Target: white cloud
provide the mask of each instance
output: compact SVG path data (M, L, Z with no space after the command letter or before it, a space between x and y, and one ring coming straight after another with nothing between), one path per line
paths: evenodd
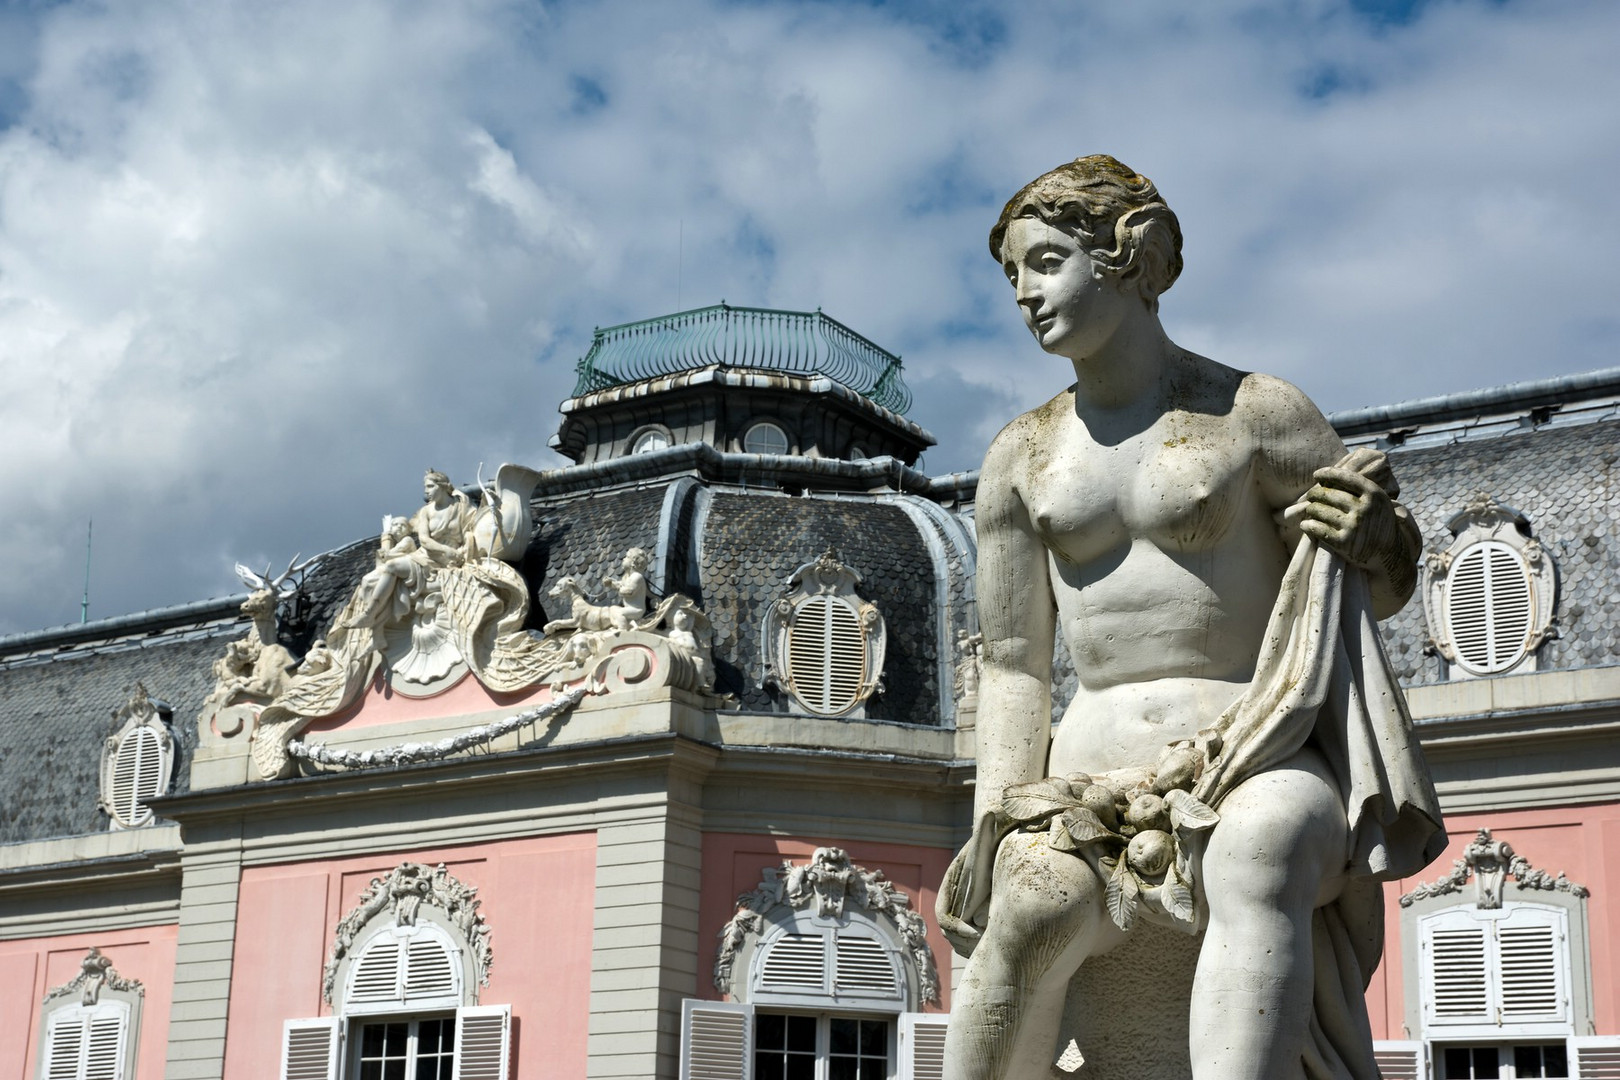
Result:
M76 617L85 518L97 518L92 614L103 615L233 590L230 566L332 547L373 531L381 514L408 508L427 464L468 480L479 461L550 461L544 447L592 327L717 301L825 310L907 358L919 422L949 439L928 457L934 469L968 467L1011 412L1061 388L1064 370L1029 344L983 242L1000 200L1041 170L1082 152L1110 151L1157 179L1188 232L1188 271L1163 306L1173 336L1226 362L1291 377L1331 409L1612 364L1620 328L1612 311L1620 221L1607 193L1620 162L1619 75L1605 54L1620 25L1614 5L1434 0L1405 25L1374 25L1343 2L946 7L682 0L666 3L176 3L57 6L24 23L7 13L1 62L0 236L1 471L0 632Z

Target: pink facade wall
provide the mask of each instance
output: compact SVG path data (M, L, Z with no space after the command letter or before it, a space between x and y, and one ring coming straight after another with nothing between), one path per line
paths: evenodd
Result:
M84 956L94 946L110 959L119 974L142 982L145 990L132 1080L159 1080L164 1073L178 934L178 927L172 924L81 934L0 941L0 1077L33 1077L39 1066L41 1004L46 992L73 980L79 974Z
M422 719L468 715L525 704L535 707L548 702L554 695L548 684L518 693L502 694L488 690L475 677L465 676L452 686L432 696L414 697L395 692L379 672L365 692L349 707L332 716L316 719L306 730L310 733L320 734L340 729L352 730Z
M1421 883L1445 876L1481 827L1491 829L1492 838L1505 841L1536 868L1555 875L1560 872L1589 889L1588 912L1594 1017L1598 1034L1620 1034L1620 967L1613 954L1620 941L1620 907L1612 899L1620 895L1620 802L1530 810L1509 810L1454 815L1445 822L1450 839L1446 853L1420 875L1385 885L1386 946L1384 959L1366 996L1375 1039L1418 1038L1405 1030L1399 897Z
M494 953L489 985L480 991L480 1003L512 1006L514 1038L514 1080L581 1080L586 1068L596 861L595 834L583 833L245 868L240 889L224 1071L225 1080L257 1080L272 1075L279 1056L284 1020L330 1015L321 993L323 967L338 921L356 905L367 883L405 861L446 864L451 875L478 890Z
M924 918L941 984L941 1006L926 1006L926 1011L949 1011L951 949L938 928L934 912L938 886L954 852L943 849L818 838L767 836L708 832L703 837L699 933L699 998L720 998L710 976L721 929L735 914L737 897L754 889L761 882L762 870L788 860L805 863L817 847L836 846L846 850L852 863L870 871L882 871L886 878L910 897L913 908Z

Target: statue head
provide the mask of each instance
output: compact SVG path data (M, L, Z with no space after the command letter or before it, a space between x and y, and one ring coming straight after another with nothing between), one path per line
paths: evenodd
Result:
M648 568L651 559L645 549L638 547L632 547L626 553L622 562L622 567L625 572L645 572Z
M441 493L446 499L454 494L454 488L447 474L434 469L428 469L424 477L424 492L425 498L431 500Z
M1135 288L1152 310L1157 310L1158 296L1168 290L1182 271L1182 238L1177 217L1160 198L1154 183L1108 155L1090 155L1053 169L1027 184L1007 202L989 236L989 251L999 264L1003 258L1003 244L1011 221L1030 216L1073 235L1099 267L1123 286Z

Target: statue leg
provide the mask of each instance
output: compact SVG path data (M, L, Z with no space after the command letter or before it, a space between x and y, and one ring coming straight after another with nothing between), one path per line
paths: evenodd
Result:
M1348 828L1336 786L1321 755L1308 748L1283 766L1247 780L1220 804L1221 821L1212 832L1201 867L1210 918L1195 977L1191 1007L1191 1055L1195 1080L1286 1080L1301 1077L1313 1005L1312 912L1335 896L1348 858Z
M1083 960L1117 945L1125 938L1105 913L1105 884L1087 862L1075 855L1050 849L1043 833L1014 832L998 848L986 931L972 954L954 1000L944 1055L946 1080L1046 1080L1055 1057L1054 1045L1064 1006L1068 982Z

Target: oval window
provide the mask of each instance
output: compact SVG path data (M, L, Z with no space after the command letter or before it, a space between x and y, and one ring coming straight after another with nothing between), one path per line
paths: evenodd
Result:
M1535 610L1533 589L1527 566L1519 552L1499 541L1483 541L1465 549L1453 561L1447 576L1445 609L1451 641L1459 665L1473 674L1495 674L1511 669L1526 656Z
M788 666L794 694L813 712L823 715L840 715L859 703L866 678L866 650L865 631L855 607L840 598L822 595L805 600L796 610L788 641Z

